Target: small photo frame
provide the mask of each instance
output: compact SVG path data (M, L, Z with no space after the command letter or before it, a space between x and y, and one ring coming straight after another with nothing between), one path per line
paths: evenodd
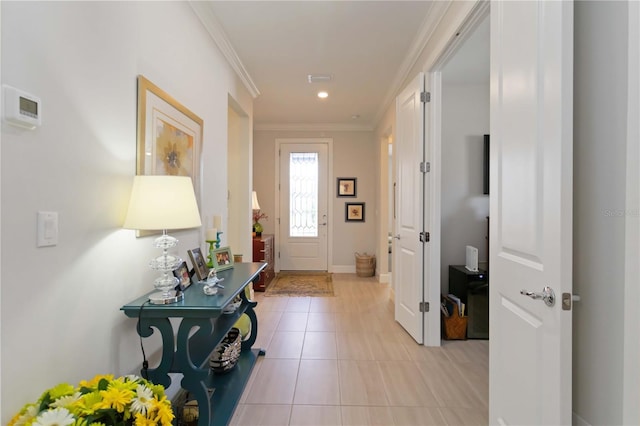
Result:
M337 180L337 188L336 193L338 197L356 197L357 191L356 184L357 180L356 178L352 178L339 177Z
M213 251L213 267L218 271L233 268L234 262L234 258L230 247L223 247Z
M345 203L345 222L365 222L365 203Z
M179 289L183 291L191 284L191 278L187 264L184 260L179 267L173 271L173 275L180 281L176 289Z
M196 276L200 282L207 279L209 271L208 267L199 247L191 250L188 250L188 254L190 258L194 268Z

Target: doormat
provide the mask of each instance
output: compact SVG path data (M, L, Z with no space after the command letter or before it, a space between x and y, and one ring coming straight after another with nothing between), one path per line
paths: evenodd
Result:
M314 272L298 271L286 271L278 273L275 279L266 289L265 296L318 297L334 297L335 295L332 280L332 273L313 271Z

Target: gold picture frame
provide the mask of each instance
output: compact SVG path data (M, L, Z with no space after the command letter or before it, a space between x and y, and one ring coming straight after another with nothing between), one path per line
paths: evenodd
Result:
M192 179L197 200L200 205L201 155L203 135L203 120L164 91L140 74L138 80L137 157L137 167L136 174L141 175L169 175L188 176Z

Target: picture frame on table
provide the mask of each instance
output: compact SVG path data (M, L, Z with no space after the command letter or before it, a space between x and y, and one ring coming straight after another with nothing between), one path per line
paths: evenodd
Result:
M338 197L356 197L357 193L357 178L353 177L337 177L337 188L336 193Z
M203 136L203 120L160 88L140 74L137 78L138 87L137 98L137 160L136 171L137 175L166 175L189 176L192 180L197 201L200 206L200 185L201 168L200 159ZM158 233L151 231L137 231L137 236L144 236Z
M179 267L173 271L173 275L180 281L176 289L183 291L191 285L191 278L189 269L186 262L184 260Z
M225 247L219 248L213 251L213 268L218 271L233 268L234 264L234 257L232 253L231 248L227 246Z
M199 282L207 279L209 271L205 258L203 256L200 248L195 248L187 251L191 261L194 268L195 274Z
M365 222L365 205L364 201L359 203L345 203L345 222Z

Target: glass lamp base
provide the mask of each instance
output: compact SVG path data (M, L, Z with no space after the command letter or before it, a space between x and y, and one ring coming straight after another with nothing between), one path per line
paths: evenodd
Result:
M149 297L149 302L152 304L168 304L175 303L184 299L184 293L175 291L176 290L170 290L168 295L163 292L152 293Z

